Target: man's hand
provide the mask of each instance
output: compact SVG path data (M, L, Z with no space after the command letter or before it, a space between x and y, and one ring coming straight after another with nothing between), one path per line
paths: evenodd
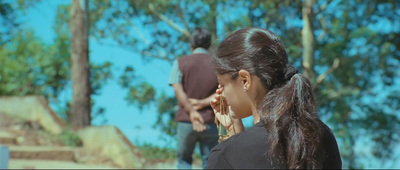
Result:
M193 126L193 130L197 132L201 132L205 130L206 128L205 123L204 125L204 121L201 115L198 111L194 111L190 112L190 119Z
M196 108L200 107L199 106L195 107L193 107L189 100L189 99L183 89L183 88L182 84L176 83L174 84L172 84L177 100L178 98L179 103L181 103L186 111L189 113L190 119L191 122L193 126L193 130L197 132L201 132L205 130L206 128L204 121L201 115L197 110Z
M207 104L209 103L203 104L205 103L201 100L192 98L189 98L189 100L190 104L194 107L192 108L198 111L199 110L200 110L206 106L206 104Z
M192 105L195 110L197 110L197 111L209 106L210 106L210 102L219 94L215 93L213 94L208 97L203 99L199 99L189 98L189 101L191 105Z

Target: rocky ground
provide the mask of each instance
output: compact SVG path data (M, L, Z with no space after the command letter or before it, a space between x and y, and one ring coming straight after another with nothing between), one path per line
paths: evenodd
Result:
M0 145L9 146L10 154L9 168L25 169L52 168L117 168L113 162L108 158L100 156L96 153L91 153L84 150L80 147L72 147L65 144L66 139L61 136L56 136L46 132L42 128L38 123L25 121L2 114L0 114Z
M67 144L75 141L68 141L68 136L62 135L57 136L46 132L38 123L20 120L0 113L0 145L9 146L10 154L9 169L33 169L56 168L79 169L89 168L100 169L115 169L120 168L109 158L102 156L98 153L88 151L79 146L75 147L69 146ZM142 168L149 169L176 169L176 160L148 159L144 158L145 160ZM201 169L201 161L195 160L193 167L195 169Z

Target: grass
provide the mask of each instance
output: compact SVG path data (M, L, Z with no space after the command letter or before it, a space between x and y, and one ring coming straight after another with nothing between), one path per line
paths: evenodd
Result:
M82 146L82 142L80 138L77 133L71 130L67 129L65 130L63 130L59 137L60 137L61 141L67 146L76 147Z
M147 159L158 159L167 160L176 159L176 151L175 149L163 147L163 148L146 143L140 146L137 146L139 149L143 154L146 160ZM201 160L201 155L195 152L193 156L193 159L197 160Z

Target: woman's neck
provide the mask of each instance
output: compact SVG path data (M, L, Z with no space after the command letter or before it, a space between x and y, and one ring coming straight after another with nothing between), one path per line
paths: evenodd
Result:
M252 109L251 107L252 111L252 113L254 124L258 123L260 121L260 117L258 113L258 108L257 110L256 106L252 105Z
M254 113L256 114L253 114L253 118L254 124L258 123L260 120L260 115L259 117L258 113Z
M265 90L264 89L260 90L262 91L261 94L263 95L257 95L252 101L253 103L252 108L252 112L254 124L258 123L260 121L260 117L258 113L259 109L258 109L262 104L264 97Z

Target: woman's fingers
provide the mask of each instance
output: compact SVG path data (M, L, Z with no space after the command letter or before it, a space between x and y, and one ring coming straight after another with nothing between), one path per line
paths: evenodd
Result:
M213 100L212 100L210 104L211 104L211 106L216 114L216 112L220 112L220 96L218 95L216 96L215 96Z
M218 100L214 98L211 102L210 104L216 114L217 111L218 113L220 109L219 106L219 101Z
M217 90L216 91L217 94L211 102L210 104L213 109L214 112L216 117L219 121L224 127L229 127L232 123L229 113L229 109L227 101L225 97L220 94L222 94L224 89L223 88L221 85L219 85ZM221 100L223 100L222 103L223 106L221 108ZM222 108L223 110L220 109Z
M223 90L223 87L220 85L219 84L217 89L216 90L217 95L218 94L222 94Z

